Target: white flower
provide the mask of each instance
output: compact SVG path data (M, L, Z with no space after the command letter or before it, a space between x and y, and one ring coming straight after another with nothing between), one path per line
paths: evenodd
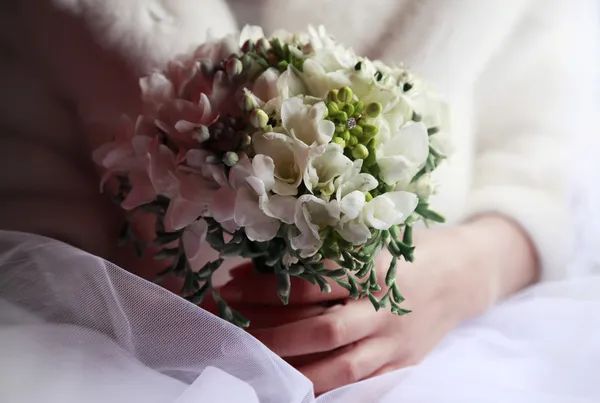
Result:
M380 174L383 181L389 185L394 185L398 183L405 187L425 163L429 153L429 141L426 126L421 122L418 123L411 123L406 125L396 133L392 133L390 138L380 144L377 149L377 162L381 171Z
M238 163L231 170L229 176L230 186L221 188L215 195L212 208L213 218L229 231L235 231L238 227L243 227L248 238L253 241L267 241L275 237L282 222L291 224L294 220L295 198L274 195L269 198L269 193L275 185L274 171L275 167L272 159L262 155L255 156L251 162L244 154Z
M305 169L309 156L309 149L306 147L303 148L298 146L294 139L283 133L271 132L266 133L258 132L253 135L253 145L254 149L257 154L269 157L274 163L274 174L276 181L273 187L273 191L278 194L288 196L297 194L297 189L301 182L303 173Z
M324 153L313 158L309 159L304 175L304 184L311 193L315 188L319 188L326 193L331 194L335 189L333 181L351 168L353 164L351 160L343 154L343 149L339 144L333 143L329 143Z
M340 202L348 194L354 191L359 191L363 193L366 193L376 188L379 184L376 178L367 173L361 173L361 171L363 160L354 160L352 167L335 180L336 192L336 199Z
M363 216L365 224L372 228L383 230L387 230L393 225L397 225L402 224L415 209L418 203L418 197L413 193L402 191L393 191L377 196L365 205L363 211Z
M335 132L335 124L328 120L324 120L327 109L323 101L312 105L307 105L300 97L294 97L286 100L282 103L281 114L282 124L285 130L294 138L308 146L329 144Z
M340 213L338 204L335 202L326 202L312 195L302 195L297 199L294 222L300 234L291 238L291 245L293 249L300 251L300 256L305 258L312 256L322 247L323 241L320 236L319 231L334 225L339 221Z
M298 96L307 92L304 85L293 69L289 67L282 74L276 68L270 68L266 70L257 78L252 87L252 93L257 97L265 104L263 108L267 114L273 113L279 118L283 102L289 98Z
M204 219L199 219L185 228L184 232L182 236L182 241L186 255L190 261L192 261L197 258L206 239L208 229L208 225Z
M264 37L264 33L262 28L258 26L249 25L245 25L240 32L239 45L241 48L247 40L256 41L259 39Z
M418 197L423 199L427 199L433 194L435 190L435 186L432 182L431 174L425 173L419 177L416 181L412 182L407 186L405 190L409 192L415 193Z

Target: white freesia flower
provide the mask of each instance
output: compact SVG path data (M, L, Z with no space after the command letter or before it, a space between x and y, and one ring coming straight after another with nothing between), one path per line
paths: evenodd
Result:
M294 221L299 234L291 238L291 245L293 249L298 250L301 257L309 257L314 255L321 247L323 243L319 233L321 230L334 225L339 221L340 215L339 205L335 202L327 202L312 195L302 195L297 199Z
M281 222L292 223L295 205L295 198L275 197L269 197L270 190L275 186L274 163L270 158L262 155L257 155L251 161L243 155L238 164L231 169L229 176L230 186L221 188L215 196L212 208L213 218L230 231L243 227L248 238L253 241L266 241L272 239L278 232Z
M362 218L362 213L366 201L365 194L378 186L378 180L368 173L361 173L362 164L362 160L356 160L351 167L335 181L336 191L336 200L343 215L341 219L336 225L337 232L346 240L356 245L364 243L370 236L370 230L364 222Z
M270 68L264 71L256 80L252 88L253 94L261 100L265 104L263 108L267 114L274 114L279 118L281 111L283 102L289 98L299 96L306 93L305 87L302 81L297 75L295 70L291 66L281 74L276 68Z
M380 174L383 181L389 185L394 185L398 183L405 187L413 177L425 163L429 153L429 141L426 127L422 122L406 124L402 129L380 144L377 149L377 162L381 171Z
M363 211L363 217L365 224L372 228L383 230L387 230L393 225L397 225L402 224L415 209L418 203L418 197L413 193L402 191L393 191L377 196L365 205Z
M264 37L264 33L262 28L258 26L249 25L245 25L241 31L239 41L239 46L242 47L246 41L250 40L255 41L259 40L259 39Z
M271 132L256 132L253 137L253 145L254 149L257 154L266 156L273 160L274 164L274 173L276 180L273 189L274 192L281 195L289 196L297 194L297 189L301 182L309 158L310 152L309 147L299 147L297 143L294 139L283 133Z
M351 168L353 164L351 160L343 154L343 149L338 143L329 143L324 153L308 160L308 164L304 173L304 183L307 189L311 192L316 188L320 188L322 192L331 194L335 189L333 181Z
M282 125L287 132L294 138L308 146L329 144L335 132L335 124L328 120L324 120L327 109L323 101L312 105L305 104L303 99L298 97L294 97L288 99L283 102L281 112Z

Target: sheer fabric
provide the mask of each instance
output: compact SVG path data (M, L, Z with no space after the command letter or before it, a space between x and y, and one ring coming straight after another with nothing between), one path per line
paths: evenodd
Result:
M30 234L0 231L0 402L144 402L148 403L227 402L305 403L402 402L410 403L491 402L600 402L600 385L597 381L600 343L600 278L589 278L536 287L494 309L483 317L465 324L452 333L422 364L340 389L315 399L310 382L248 334L153 284L147 282L106 261L54 240Z

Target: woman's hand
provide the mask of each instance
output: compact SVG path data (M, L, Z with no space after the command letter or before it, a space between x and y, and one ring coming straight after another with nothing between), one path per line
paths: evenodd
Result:
M483 312L498 298L515 291L532 282L535 274L535 256L526 238L517 227L501 218L489 217L464 226L419 231L415 234L416 252L415 262L399 265L397 283L406 300L402 306L414 312L400 318L383 308L377 313L368 300L350 300L345 290L332 284L332 293L322 294L317 287L302 281L293 281L289 307L284 307L278 299L272 277L258 274L249 267L238 269L232 281L221 290L223 297L252 321L251 333L313 381L317 394L385 372L418 363L450 331L462 321ZM383 252L376 261L380 278L384 277L391 257Z

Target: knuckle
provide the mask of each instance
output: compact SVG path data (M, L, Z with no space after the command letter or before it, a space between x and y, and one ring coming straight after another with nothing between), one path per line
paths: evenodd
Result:
M337 348L342 346L346 344L347 338L347 328L345 324L342 320L336 319L328 318L322 322L321 329L320 333L324 343L324 347L331 349Z
M345 384L353 383L361 380L362 378L359 362L351 357L353 356L349 356L341 359L340 368L340 376Z

